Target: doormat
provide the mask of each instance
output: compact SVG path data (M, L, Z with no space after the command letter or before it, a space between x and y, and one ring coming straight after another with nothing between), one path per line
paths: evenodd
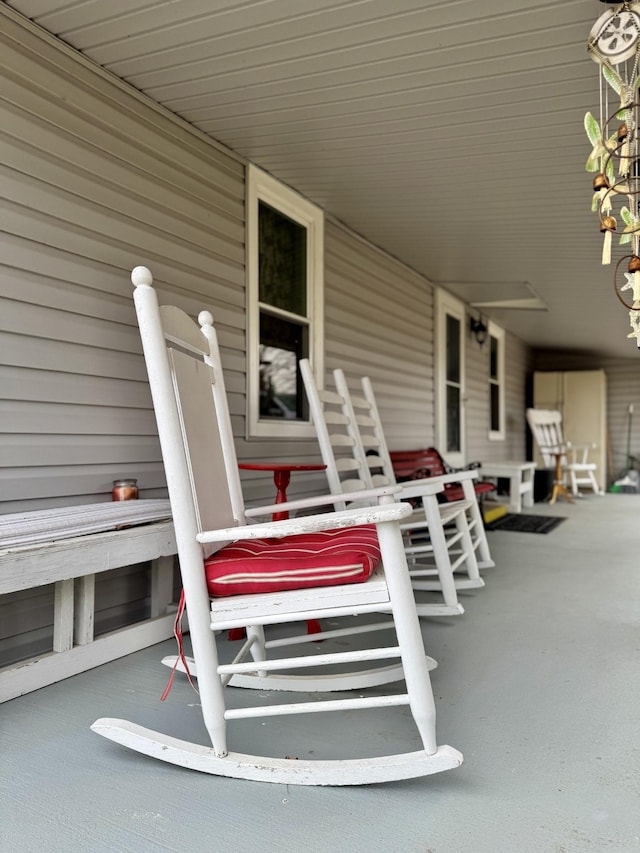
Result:
M508 513L494 522L486 525L486 529L491 531L496 530L509 530L507 531L547 534L563 521L566 520L566 517L555 517L535 515Z

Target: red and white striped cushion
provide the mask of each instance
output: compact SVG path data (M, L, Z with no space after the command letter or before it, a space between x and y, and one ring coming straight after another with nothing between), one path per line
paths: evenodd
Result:
M215 596L226 596L245 593L258 593L362 582L368 579L380 561L380 552L375 525L365 525L356 527L270 539L243 540L226 546L206 560L205 567L209 593Z

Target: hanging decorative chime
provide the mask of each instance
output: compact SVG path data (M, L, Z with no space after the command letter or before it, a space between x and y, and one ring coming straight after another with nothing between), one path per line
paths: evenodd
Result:
M594 172L592 210L598 214L603 241L602 264L611 264L613 236L619 233L619 244L629 246L631 253L624 256L615 267L614 288L619 299L629 311L632 330L628 337L635 338L640 349L640 94L640 2L616 2L615 6L608 0L600 0L611 6L598 18L589 35L588 48L591 57L599 66L599 114L597 119L590 111L585 115L584 124L592 149L586 164L586 171ZM624 285L618 286L618 276L621 266L627 260ZM631 300L627 301L620 293L626 290L631 290ZM625 225L620 232L619 223Z

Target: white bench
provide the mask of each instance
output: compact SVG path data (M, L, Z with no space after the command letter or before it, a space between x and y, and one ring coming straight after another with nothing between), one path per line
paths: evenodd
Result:
M536 467L536 462L524 462L509 461L505 462L483 462L481 468L481 474L484 479L504 478L509 480L508 510L517 514L522 511L523 506L529 508L533 506L533 496L534 474ZM499 496L490 498L494 500L500 500Z
M173 633L173 557L176 545L168 500L139 500L113 503L109 502L0 516L0 595L54 583L53 651L0 669L0 703L167 639ZM94 639L95 577L98 573L151 560L151 599L150 618Z

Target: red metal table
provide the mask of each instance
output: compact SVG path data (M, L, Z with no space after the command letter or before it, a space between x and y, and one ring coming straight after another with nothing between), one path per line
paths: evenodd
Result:
M275 503L278 504L287 502L287 496L286 492L289 485L292 472L301 471L305 472L326 470L326 465L320 464L287 463L267 462L263 463L253 462L238 463L239 468L243 470L262 471L272 471L276 489ZM307 633L317 633L321 631L320 623L316 620L307 620ZM240 639L243 634L242 629L233 629L229 633L229 639ZM281 520L290 517L287 511L273 513L272 520ZM238 636L236 632L242 632Z

